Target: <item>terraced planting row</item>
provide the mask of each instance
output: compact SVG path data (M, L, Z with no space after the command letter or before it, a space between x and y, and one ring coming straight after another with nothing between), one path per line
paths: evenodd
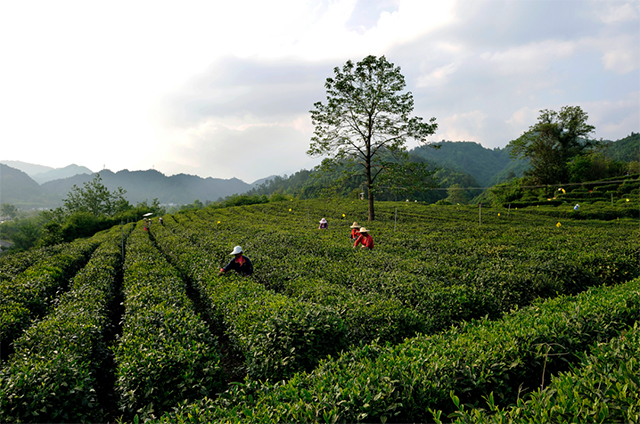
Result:
M366 219L366 204L357 202L292 201L176 214L144 231L142 225L100 233L91 238L16 258L0 258L0 284L11 299L2 316L14 337L2 340L4 361L0 375L0 420L20 422L91 422L145 420L169 422L276 422L433 421L460 418L520 417L517 405L539 408L533 399L549 399L552 393L536 390L570 374L589 376L587 358L606 355L593 346L633 346L619 337L638 321L640 229L637 218L617 221L563 220L531 211L483 210L482 225L478 221L479 210L471 207L434 207L409 203L379 203L377 221L366 224L376 241L375 251L354 250L348 237L350 223ZM235 245L241 245L254 264L253 276L217 275ZM317 230L317 221L324 216L329 220L329 230ZM487 415L475 407L486 407L485 396L490 402ZM632 355L619 359L632 368ZM126 256L121 255L123 233L126 240ZM26 315L11 315L15 305ZM638 398L637 388L626 392Z
M151 242L146 231L139 225L129 237L124 266L123 290L125 310L121 336L115 349L116 375L115 389L119 399L119 409L129 418L137 414L148 417L164 412L181 401L215 395L222 385L220 365L220 355L216 340L210 332L205 323L195 312L193 304L187 295L185 283L174 269L166 261Z
M209 253L213 246L205 247L201 244L194 243L195 237L191 234L181 231L167 219L165 226L153 230L153 237L174 266L193 282L201 297L210 309L212 317L220 331L224 332L234 346L244 357L246 372L253 378L281 379L287 377L297 370L312 368L320 358L345 348L345 325L335 311L322 306L299 301L268 290L262 285L250 279L237 276L218 276L220 255L214 256ZM217 250L225 246L219 245ZM228 250L223 257L228 256Z
M386 225L381 225L377 232L378 246L374 252L353 251L347 237L350 220L342 219L342 228L328 231L300 230L303 224L282 214L279 223L261 221L266 215L258 208L255 213L230 210L206 214L195 214L179 217L184 239L199 246L214 257L224 258L234 244L242 244L257 264L254 279L269 289L308 301L326 304L352 312L359 310L357 298L370 307L360 315L360 337L352 331L350 340L370 341L375 338L396 342L416 331L433 333L461 320L486 316L495 318L512 309L526 305L536 298L578 293L593 285L621 283L638 276L638 227L625 226L573 227L558 228L547 219L547 226L532 228L505 220L480 228L477 224L457 223L417 230L394 232ZM377 311L388 318L389 328L375 318ZM366 327L367 316L371 325Z
M117 281L122 259L121 252L122 233L120 228L115 228L108 233L82 243L92 246L96 243L100 243L85 266L71 280L68 291L60 296L54 309L41 320L34 323L14 342L15 352L0 372L0 422L98 422L103 420L110 400L98 394L107 392L108 377L103 373L109 358L107 341L114 321L113 313L117 296ZM51 270L51 264L60 264L58 257L54 256L45 262Z
M86 264L92 253L104 239L104 235L99 235L89 239L66 244L57 249L53 249L50 256L40 251L34 252L32 258L26 261L34 263L12 278L0 280L0 297L3 301L0 305L0 342L3 346L1 358L5 359L12 351L12 343L30 324L32 319L39 318L49 312L59 294L66 290L69 279ZM13 258L9 257L5 262L12 262Z
M562 297L542 302L512 313L497 321L482 320L463 324L458 328L435 335L415 337L395 346L372 343L349 351L337 358L323 361L312 372L296 374L286 382L273 384L249 381L234 387L216 400L205 399L189 405L182 405L176 412L166 415L160 422L174 423L195 422L427 422L442 418L456 409L452 393L459 403L478 404L484 402L483 396L491 396L494 402L505 407L518 401L519 396L541 385L549 375L564 370L569 363L578 363L580 352L591 350L595 343L605 343L636 326L640 312L640 278L626 284L589 290L575 297ZM637 407L638 388L632 386L619 394L637 400L632 403Z
M487 399L487 405L483 408L468 408L454 395L453 400L458 410L450 415L456 423L535 422L582 422L631 423L640 421L640 400L638 395L640 368L640 328L637 323L630 331L622 331L620 336L613 339L608 343L600 343L588 354L584 355L574 369L551 377L549 385L539 389L508 407L499 407L491 395ZM433 420L438 423L452 421L443 419L441 413Z

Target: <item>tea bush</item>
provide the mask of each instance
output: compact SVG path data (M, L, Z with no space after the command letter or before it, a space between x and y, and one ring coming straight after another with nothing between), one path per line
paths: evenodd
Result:
M114 228L95 251L87 264L71 281L69 291L62 295L58 306L46 317L29 328L15 343L15 353L0 374L0 422L63 422L100 421L104 414L98 402L97 393L101 389L97 383L99 370L104 364L108 352L103 332L110 325L109 310L114 299L116 279L121 260L121 236L119 228Z
M216 341L205 324L194 311L192 302L187 296L185 283L151 243L147 233L140 228L136 228L129 238L124 267L124 278L123 283L125 312L121 338L115 348L116 374L116 392L119 396L119 407L126 417L130 418L137 414L146 419L169 410L181 400L213 396L222 386L219 349Z
M448 416L456 423L478 423L553 422L611 422L630 423L640 421L640 352L640 329L637 322L634 328L613 339L608 343L599 343L569 372L562 372L551 377L549 384L543 389L538 390L517 401L517 403L504 408L496 405L492 394L488 395L486 408L465 407L454 394L453 400L458 410ZM443 422L441 414L436 413L435 421L439 423Z
M497 404L508 404L516 401L520 394L519 388L530 392L549 373L557 373L578 360L575 354L587 350L595 342L607 342L636 323L640 312L640 278L623 285L593 289L574 297L561 297L536 304L512 313L497 321L484 320L466 323L455 329L436 335L415 337L395 346L382 346L375 343L346 352L338 358L324 361L312 372L297 374L286 382L272 385L249 381L234 387L215 401L205 399L190 405L183 404L173 413L164 417L160 422L267 422L361 422L382 421L405 422L426 421L453 411L450 393L458 397L462 403L477 404L492 392Z
M48 258L44 258L22 272L13 279L0 281L0 296L3 300L0 306L0 339L3 347L8 348L14 339L20 335L29 325L31 319L43 316L50 308L59 295L65 291L69 279L87 263L91 254L99 245L104 238L104 234L100 234L89 239L78 240L65 246L54 255Z
M282 295L273 293L251 279L232 275L217 276L220 264L213 261L209 255L203 253L204 245L195 246L187 241L194 238L174 234L166 227L154 229L153 233L158 243L177 268L191 279L203 298L209 303L211 312L219 326L244 355L247 372L253 378L271 379L278 380L287 377L296 371L313 368L322 357L337 352L346 345L346 332L344 324L337 313L328 308L298 301ZM211 251L213 243L210 239L206 249ZM228 250L224 250L224 256L228 257ZM222 251L220 246L217 251Z

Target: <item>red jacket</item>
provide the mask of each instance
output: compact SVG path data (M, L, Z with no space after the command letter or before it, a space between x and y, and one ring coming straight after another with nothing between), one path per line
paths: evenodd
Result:
M357 228L353 228L351 234L351 239L357 239L360 235L359 229Z
M363 234L360 234L360 235L355 242L354 247L356 247L360 244L370 249L373 249L374 245L374 243L372 237L367 233Z

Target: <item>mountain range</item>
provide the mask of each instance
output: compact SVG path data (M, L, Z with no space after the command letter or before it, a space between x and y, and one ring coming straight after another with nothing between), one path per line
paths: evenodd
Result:
M2 163L16 169L23 171L39 184L42 184L53 180L66 178L81 174L93 174L93 171L86 167L73 164L67 166L63 168L55 168L18 161L0 161Z
M157 198L160 204L191 204L197 199L203 202L217 200L234 194L246 192L255 186L263 183L265 178L249 184L237 179L202 178L198 176L182 174L167 176L155 170L137 171L122 170L115 173L105 169L98 173L104 185L111 191L121 187L126 191L125 197L133 204L145 201L150 202ZM81 188L85 182L91 181L96 174L86 168L73 165L59 169L42 170L40 166L21 162L12 164L23 168L23 170L8 165L3 160L0 164L0 203L10 203L22 209L41 208L54 208L62 205L64 200L74 185ZM82 173L50 180L51 176L62 175L74 169ZM39 184L35 178L45 182ZM35 173L31 177L27 171Z
M121 186L126 192L125 196L132 204L157 199L162 204L192 204L196 199L202 202L214 201L236 194L242 194L259 187L265 188L264 183L276 176L264 178L249 184L235 178L230 179L204 178L193 175L182 174L167 176L155 170L135 171L122 170L115 173L106 169L99 172L103 184L112 191ZM10 203L22 209L37 208L52 208L60 206L74 185L80 187L94 178L95 173L83 166L73 165L58 169L16 161L0 161L0 203ZM478 143L463 141L456 142L444 141L435 143L441 147L436 149L426 146L418 147L408 152L438 166L452 169L471 176L483 187L494 185L510 178L521 176L528 165L528 161L511 159L508 148L487 149ZM624 162L638 161L640 154L640 134L633 133L619 141L606 141L607 155L613 159Z

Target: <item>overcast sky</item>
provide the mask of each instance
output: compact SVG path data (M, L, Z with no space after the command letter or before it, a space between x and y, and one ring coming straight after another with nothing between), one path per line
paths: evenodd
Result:
M476 141L489 148L503 147L535 123L541 109L559 110L564 105L580 105L596 128L595 138L617 140L640 130L640 1L535 0L447 1L443 0L219 1L33 1L0 0L0 160L16 160L59 168L74 163L94 170L155 169L169 175L185 173L218 178L236 177L250 183L262 177L312 168L319 161L306 155L313 129L309 112L315 101L325 101L324 80L348 59L357 62L369 54L381 56L400 67L415 101L414 115L436 119L440 128L431 140Z

